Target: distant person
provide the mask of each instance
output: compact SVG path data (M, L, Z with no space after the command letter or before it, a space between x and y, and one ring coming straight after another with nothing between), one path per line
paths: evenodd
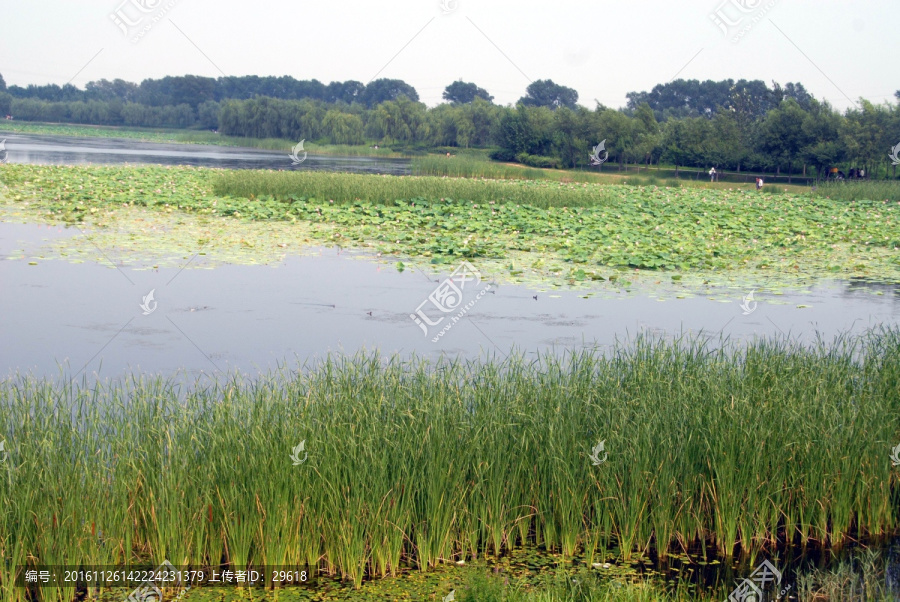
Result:
M757 191L761 190L764 184L764 182L762 178L758 177L756 179L756 187Z
M849 172L849 178L852 179L856 178L857 176L857 169L855 168L851 168Z
M447 158L450 158L451 156L450 152L447 152L446 155Z
M859 177L863 180L866 176L865 169L860 169L859 173Z
M840 180L844 180L846 176L845 176L844 172L839 170L837 175L837 179Z
M711 182L715 182L717 173L714 167L713 166L709 172Z

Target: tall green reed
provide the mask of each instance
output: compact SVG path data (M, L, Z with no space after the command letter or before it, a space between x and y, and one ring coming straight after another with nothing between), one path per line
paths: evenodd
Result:
M783 339L709 345L698 340L661 341L642 337L603 356L588 351L528 360L516 354L505 360L430 362L371 354L330 358L317 364L249 380L237 377L182 392L161 378L136 377L128 382L71 385L19 376L0 382L0 435L10 453L0 467L0 586L4 599L21 600L24 593L12 586L17 567L29 564L110 564L142 561L200 565L308 564L358 585L368 576L394 575L406 565L424 570L443 562L505 552L519 545L590 557L616 547L623 559L654 547L661 555L701 540L728 557L740 550L752 556L784 540L823 541L839 546L849 537L882 534L897 527L897 473L888 456L900 437L900 330L886 329L804 347ZM591 460L591 450L602 440L608 453L599 464ZM66 599L72 592L45 590L45 599ZM302 463L292 458L292 449L305 440Z

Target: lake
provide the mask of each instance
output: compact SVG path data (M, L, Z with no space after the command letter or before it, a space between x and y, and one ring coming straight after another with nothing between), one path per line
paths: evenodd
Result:
M410 160L401 158L351 157L309 154L301 164L293 165L288 153L248 148L206 145L152 143L120 138L82 137L5 133L0 133L0 139L6 139L8 162L50 165L102 164L109 165L137 164L182 165L211 168L338 171L400 175L410 173Z
M37 261L35 266L28 260L46 241L79 234L77 230L28 224L0 223L0 254L7 259L0 264L0 314L7 317L0 327L0 364L9 373L30 371L39 375L57 375L63 364L68 375L95 373L113 378L128 369L171 374L180 371L196 375L237 370L250 373L325 355L367 350L424 356L502 357L515 348L530 355L587 348L603 349L641 333L669 337L685 334L745 341L758 336L784 335L803 343L881 325L900 325L900 286L862 282L826 281L807 288L773 292L757 291L750 301L747 290L707 287L686 295L669 284L626 289L607 282L590 290L550 290L492 282L489 273L465 282L458 299L443 297L448 313L438 306L455 265L449 265L436 275L413 263L400 272L395 261L333 248L321 248L266 265L226 265L206 270L201 257L188 268L148 270L60 260Z

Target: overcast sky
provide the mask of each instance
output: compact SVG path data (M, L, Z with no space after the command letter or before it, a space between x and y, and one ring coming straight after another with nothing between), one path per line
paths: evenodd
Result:
M298 79L369 81L376 77L401 78L416 88L426 105L439 104L444 86L461 77L488 90L499 104L515 103L531 80L548 78L579 91L579 103L593 108L596 100L609 107L624 107L626 92L646 90L672 79L753 79L800 82L814 95L843 110L860 96L877 103L891 100L900 86L900 48L897 31L900 15L899 0L834 1L828 0L660 0L632 1L443 0L369 0L311 1L163 0L0 0L0 71L9 85L72 83L82 88L90 80L121 78L133 82L170 75L290 75ZM110 16L115 13L133 23L127 37ZM730 38L713 20L726 24ZM137 39L142 26L152 27Z

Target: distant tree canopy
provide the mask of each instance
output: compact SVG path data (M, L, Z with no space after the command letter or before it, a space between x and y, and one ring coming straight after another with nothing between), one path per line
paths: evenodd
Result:
M367 107L371 108L384 102L396 100L402 95L414 102L418 102L419 98L418 94L414 88L401 80L393 79L379 79L371 82L367 85L361 95L361 100Z
M520 98L518 102L527 106L541 106L553 109L563 106L571 109L575 109L578 98L578 93L573 89L555 83L551 80L538 80L530 84L526 89L526 95Z
M445 88L442 97L446 101L457 104L465 104L473 102L477 97L492 103L494 97L485 90L472 83L459 80L452 83Z
M337 144L377 143L407 148L470 147L491 148L493 158L541 167L585 167L591 148L604 139L610 165L668 163L676 166L811 175L838 165L863 167L869 173L897 176L886 151L900 142L900 103L876 105L864 100L842 113L811 96L799 82L768 86L760 80L715 81L679 80L654 87L650 92L629 92L627 108L611 109L598 104L592 110L577 104L577 92L546 79L532 83L516 106L496 106L487 92L471 82L455 81L444 89L444 103L430 109L420 102L415 89L401 80L383 78L366 84L356 81L324 83L287 77L220 77L183 76L149 79L137 84L118 79L89 82L83 91L72 85L8 86L5 93L0 75L0 112L21 120L127 126L219 129L221 133L241 137L274 138Z
M8 115L11 111L12 100L12 96L6 92L6 84L1 73L0 76L0 117Z
M645 103L651 108L659 121L663 121L671 117L677 118L703 116L711 116L722 110L736 110L745 112L755 118L762 116L786 98L792 98L805 108L809 107L809 102L812 98L801 84L789 83L782 87L776 83L771 90L762 80L735 80L728 79L721 81L677 80L656 86L649 92L631 92L626 95L628 109L634 109Z
M326 85L316 80L297 80L289 76L273 77L246 76L213 78L191 75L144 80L138 85L118 79L111 82L104 80L89 82L83 91L71 85L60 86L53 84L40 86L30 85L26 87L12 86L8 90L15 98L33 98L53 102L90 101L94 100L132 102L158 107L186 104L195 109L204 102L254 98L260 96L290 100L307 99L350 104L360 102L371 108L387 100L394 100L401 94L417 102L419 98L416 89L401 80L391 79L378 79L367 85L357 81L335 82Z

